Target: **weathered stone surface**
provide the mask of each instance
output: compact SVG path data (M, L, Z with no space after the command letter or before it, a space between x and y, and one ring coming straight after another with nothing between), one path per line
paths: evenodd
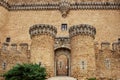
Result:
M85 31L81 31L84 33L79 33L78 30L82 30L80 29L75 29L77 28L76 25L72 31L69 31L71 37L72 34L71 41L71 76L78 78L79 80L83 78L91 77L95 77L95 72L96 68L95 61L95 54L93 42L93 38L90 36L89 35L91 34L87 33L85 33L83 32ZM72 26L70 29L73 28ZM75 32L74 33L74 34L71 33ZM83 27L85 27L84 25Z
M30 61L34 63L38 63L41 62L45 64L46 65L41 65L47 67L48 77L52 77L55 73L54 68L54 50L52 49L63 48L67 48L71 50L71 58L70 56L71 62L71 75L81 80L81 79L85 79L91 77L97 77L97 78L102 80L110 78L116 79L120 79L120 45L118 41L116 41L120 36L120 10L89 10L77 10L73 9L68 13L66 18L61 17L61 13L57 10L34 10L10 11L6 9L2 6L0 4L0 74L4 73L17 63L29 63ZM49 24L55 26L58 32L56 38L60 38L55 40L61 40L59 41L54 41L53 37L49 35L42 35L34 36L31 41L31 39L29 33L29 27L35 24ZM71 26L75 25L79 25L80 24L86 24L91 25L95 27L97 32L96 35L95 40L89 36L85 35L78 35L71 38L70 39L68 30ZM81 70L81 66L80 64L82 60L87 61L87 66L85 66L87 70ZM2 44L6 42L6 37L10 37L12 39L6 44L10 44L8 46L2 47ZM65 23L68 25L66 30L65 31L61 30L61 24ZM28 46L24 46L20 46L21 43L28 43ZM6 70L4 70L3 63L7 63ZM104 44L101 46L102 41L103 42L108 42L111 44ZM60 37L67 37L67 39L62 38ZM14 44L14 42L17 46L16 48ZM98 42L95 45L94 42ZM112 45L113 41L115 44ZM30 50L31 52L33 54L30 54ZM115 1L113 0L108 0L111 1ZM29 45L30 45L32 46L30 48ZM95 73L93 72L95 69ZM27 2L27 0L24 1ZM58 0L53 0L56 1Z
M30 49L32 50L30 50L31 54L31 63L35 63L39 64L40 63L41 65L46 67L47 69L47 73L49 78L50 77L54 76L54 42L55 44L54 39L55 37L57 32L56 28L52 26L46 25L42 25L38 26L32 26L30 29L30 33L32 40Z

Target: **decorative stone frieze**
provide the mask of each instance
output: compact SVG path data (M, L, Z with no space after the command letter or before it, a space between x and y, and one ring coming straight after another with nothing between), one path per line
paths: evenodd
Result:
M73 2L75 3L71 2L71 3L66 0L61 0L61 2L48 2L50 3L46 2L44 2L38 3L40 2L36 3L23 3L25 2L11 4L3 0L1 2L0 0L0 5L1 5L8 9L9 10L59 10L63 13L61 14L65 14L66 16L66 12L68 12L70 10L78 10L82 9L85 10L83 9L88 10L92 10L90 9L94 10L113 9L120 9L120 2L106 2L108 1L104 2L86 2L88 1L84 2Z
M75 3L71 2L71 3L66 0L62 0L59 2L46 2L30 3L23 3L25 2L11 4L3 0L4 1L0 1L0 5L4 7L10 11L21 10L59 10L64 18L66 17L70 10L112 10L110 9L115 10L120 10L120 2L115 1L117 2L73 2Z
M55 40L54 48L55 50L59 48L63 48L62 47L70 49L70 38L68 37L56 37Z
M76 36L77 35L83 35L90 36L94 38L95 38L96 30L93 26L86 24L81 24L79 25L75 25L71 27L70 27L69 31L70 37Z
M31 27L30 28L29 33L31 37L31 38L35 36L44 34L45 35L49 35L53 37L55 37L55 36L57 32L57 28L51 25L41 24L37 24L39 25L34 25Z
M2 6L6 8L7 9L11 8L10 7L9 3L5 2L7 1L2 0L1 2L0 0L0 6Z

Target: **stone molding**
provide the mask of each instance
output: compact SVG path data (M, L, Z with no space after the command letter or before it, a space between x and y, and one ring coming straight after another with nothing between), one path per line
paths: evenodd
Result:
M3 0L1 2L0 0L0 5L4 6L5 7L9 10L58 10L62 8L65 9L65 8L70 9L76 10L77 9L95 9L93 10L100 9L120 9L120 2L75 2L73 3L74 2L71 3L66 0L61 0L61 2L48 2L50 3L46 2L42 3L43 2L39 3L33 3L35 4L29 3L21 3L23 2L15 4L10 4L7 2Z
M59 48L65 48L70 49L70 38L68 37L56 37L55 39L54 50L58 49Z
M82 24L78 25L75 25L71 27L70 26L69 33L70 38L76 36L77 35L81 35L92 36L90 37L95 38L96 30L93 26L86 24Z
M10 11L23 10L59 10L61 12L62 16L62 17L66 17L69 11L72 10L120 10L120 2L69 2L66 0L62 0L59 2L49 2L48 4L48 2L28 3L20 2L22 3L11 4L5 1L5 0L1 0L3 1L0 1L0 5L4 7Z
M29 33L31 37L31 38L38 35L49 35L53 37L54 39L57 33L57 28L51 25L43 24L35 24L37 25L33 25L31 28L30 26Z

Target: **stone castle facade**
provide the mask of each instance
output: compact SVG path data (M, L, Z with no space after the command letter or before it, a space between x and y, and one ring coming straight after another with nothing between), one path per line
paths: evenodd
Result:
M11 0L4 0L0 2L0 58L0 74L2 74L10 69L15 65L19 63L36 63L47 68L48 77L59 76L69 76L74 77L79 80L83 79L92 78L96 77L99 80L120 80L120 4L119 0L103 0L99 1L95 0L69 0L71 1L63 0L43 0L45 1L39 0ZM0 79L2 80L2 76Z

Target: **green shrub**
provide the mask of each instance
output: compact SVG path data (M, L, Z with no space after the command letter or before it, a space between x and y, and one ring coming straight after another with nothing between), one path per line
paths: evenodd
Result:
M96 80L96 78L90 78L87 80Z
M17 64L17 65L13 67L13 68L3 75L5 78L5 80L45 80L46 76L46 69L45 68L40 66L41 65L35 64Z

